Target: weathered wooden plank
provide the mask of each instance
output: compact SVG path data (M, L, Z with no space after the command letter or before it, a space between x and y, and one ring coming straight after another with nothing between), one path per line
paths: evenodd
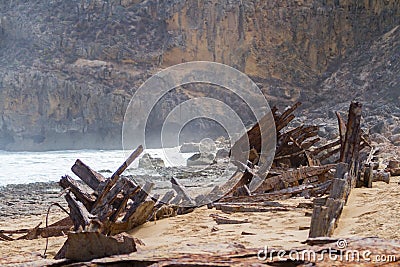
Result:
M101 174L93 170L88 166L81 161L81 160L77 159L75 163L72 167L71 169L74 174L75 174L84 182L91 188L96 191L100 184L106 180Z
M338 121L339 131L340 143L342 147L344 144L346 133L346 124L341 116L339 112L335 112Z
M341 141L339 140L335 140L337 141L331 142L325 145L314 149L311 153L315 156L322 152L326 150L334 147L340 145Z
M323 206L315 206L313 212L311 221L309 234L309 238L324 236L325 236L327 231L328 217L328 211L327 207Z
M336 165L336 170L334 176L336 178L338 178L343 179L345 175L345 173L349 171L349 165L346 163L341 162Z
M178 195L175 196L170 202L171 205L177 205L182 201L183 197L183 196L178 194Z
M136 211L137 208L144 202L148 195L151 191L155 184L148 181L146 181L145 185L141 188L139 192L133 196L132 200L133 202L131 206L127 211L123 219L121 220L124 222L128 220Z
M340 161L347 163L350 165L354 165L358 161L359 153L359 149L361 137L361 130L360 126L361 120L362 104L358 102L352 102L350 106L349 111L345 140L342 147L340 157Z
M112 222L116 222L120 214L124 211L129 200L130 199L136 194L139 192L140 188L140 186L137 186L133 188L128 184L125 184L124 193L124 197L117 209L110 217L110 221Z
M345 199L346 197L345 193L346 195L345 189L347 186L347 182L345 179L341 178L334 178L333 181L332 185L332 189L330 193L330 198L337 199Z
M271 206L265 204L267 203L215 203L215 208L224 212L230 213L237 212L262 212L283 211L288 211L292 208L276 205L278 206Z
M292 114L288 116L282 120L279 121L279 124L276 125L276 131L278 132L287 126L295 117L296 116Z
M91 219L95 218L95 216L89 213L85 206L80 202L78 201L68 193L65 196L67 202L70 209L70 217L73 222L75 231L79 229L79 227L85 228L85 226L89 225Z
M97 201L97 206L92 207L91 213L97 215L100 221L102 221L108 217L113 213L113 208L112 203L126 186L127 184L127 179L119 179L116 183L104 196L101 201Z
M86 188L84 187L71 177L68 175L64 175L66 176L62 176L61 180L59 181L59 185L64 189L69 188L70 192L72 192L75 196L77 200L82 202L88 210L90 210L95 201L94 192L95 191L90 191Z
M348 169L348 163L339 163L336 168L335 178L333 179L331 192L329 197L325 200L317 202L318 199L313 200L315 204L311 220L310 230L309 233L309 237L327 236L331 236L336 226L342 211L344 204L348 197L351 187L351 182L349 178Z
M280 127L282 126L289 115L293 113L302 103L300 102L296 102L294 105L286 109L279 118L279 119L280 120L276 121L276 125ZM279 131L277 127L277 132ZM283 126L283 127L281 129L285 127Z
M131 163L143 152L143 148L141 145L134 151L133 151L126 161L122 164L106 183L102 191L99 195L94 205L93 204L93 208L97 208L100 204L104 202L104 199L111 189L117 182L120 176Z
M159 200L155 206L156 208L160 208L162 205L167 204L171 201L174 196L175 196L174 191L171 190L171 191L166 192L164 196Z
M76 261L86 261L98 258L102 258L107 256L124 254L128 254L137 251L136 246L134 238L128 235L106 236L100 233L96 232L80 232L76 233L72 232L68 234L68 238L66 242L65 258L70 259Z
M326 232L324 236L332 236L334 230L337 226L338 221L342 212L343 207L345 202L346 201L342 199L338 199L328 198L326 204L328 208L328 221L326 227Z
M216 214L210 214L210 218L211 216L215 221L218 224L238 224L249 223L251 222L247 219L237 220L239 219L234 219L223 216Z
M317 167L307 167L301 168L291 171L289 171L280 175L271 177L266 179L262 184L255 192L260 193L276 188L282 181L289 184L298 181L315 176L321 175L327 172L336 166L336 164L330 164L326 165Z
M183 200L186 204L184 205L188 205L191 206L195 205L195 201L190 197L188 193L184 187L176 178L172 177L170 180L171 183L173 188L177 193L177 194L182 195L183 199Z
M296 115L292 114L301 104L301 102L297 102L292 106L286 109L280 116L276 114L276 109L274 113L273 112L275 122L276 132L278 133L290 123L295 117L295 116Z
M131 230L135 227L143 224L150 218L153 213L154 205L155 205L154 201L150 200L148 201L142 202L129 217L121 222L117 222L113 224L111 224L110 229L110 234L113 235Z
M13 241L16 240L2 233L0 233L0 241Z
M330 151L325 154L318 157L318 160L322 162L323 160L327 159L336 154L340 152L341 148L339 147L335 149Z
M246 185L244 185L236 189L236 191L232 194L235 196L250 196L251 194L251 193L249 189Z

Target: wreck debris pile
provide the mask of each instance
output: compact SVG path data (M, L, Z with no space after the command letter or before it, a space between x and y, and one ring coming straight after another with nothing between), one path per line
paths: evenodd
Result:
M346 123L340 114L336 113L339 126L338 140L330 140L320 145L321 139L318 135L319 126L310 125L300 125L291 128L289 123L295 119L294 111L302 104L297 103L280 114L277 108L271 108L275 125L268 124L268 119L263 118L232 146L231 151L241 151L246 143L245 152L248 158L246 162L234 162L239 168L224 185L215 187L208 195L200 195L193 199L176 177L170 179L173 190L167 192L163 195L149 195L154 186L150 181L140 185L121 175L128 167L143 151L142 145L137 148L110 178L106 178L78 159L71 169L80 181L66 175L61 178L59 185L63 188L70 212L69 217L44 228L23 229L14 231L0 231L0 241L13 241L9 234L24 234L19 239L29 239L67 234L68 239L57 255L57 259L87 260L136 251L136 243L140 241L128 236L124 233L150 220L157 220L190 212L196 207L206 205L226 213L241 212L264 212L285 211L306 206L313 209L311 220L309 238L330 237L337 224L352 187L361 186L371 187L373 181L382 181L389 182L390 174L397 175L400 169L400 162L392 160L386 170L379 169L379 164L375 161L377 150L371 146L368 136L361 128L361 103L351 103ZM261 151L261 129L276 127L276 151L270 171L259 164ZM238 220L216 214L212 214L213 219L219 224L233 224L248 223L248 220ZM299 203L298 207L283 205L279 200L300 196L314 201ZM79 241L85 239L85 253L77 248ZM112 243L115 249L106 249Z
M277 141L276 154L270 171L266 174L256 167L246 166L240 181L231 193L212 205L223 212L255 212L284 211L290 209L275 201L289 198L295 196L314 197L309 237L331 236L337 224L352 187L372 186L372 181L384 181L389 183L390 172L394 173L399 168L397 163L393 161L386 171L382 170L373 170L378 166L377 162L373 162L374 155L377 151L372 147L368 137L361 128L361 118L362 104L353 101L350 107L346 124L340 113L336 113L339 125L339 139L330 141L319 147L318 127L303 125L288 130L288 123L294 119L293 111L301 104L295 104L280 115L276 108L272 108L277 134ZM249 149L256 149L260 153L260 125L257 124L246 133L249 139ZM250 193L251 181L260 177L267 177L258 188ZM239 145L235 144L232 149ZM259 123L264 123L261 119Z

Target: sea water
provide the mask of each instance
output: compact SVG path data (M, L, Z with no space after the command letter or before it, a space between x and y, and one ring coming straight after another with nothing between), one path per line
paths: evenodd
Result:
M78 178L72 173L71 168L78 158L94 170L101 172L105 177L109 177L126 159L131 151L115 150L65 150L63 151L31 152L14 152L0 151L0 186L11 184L24 184L38 182L46 182L59 181L61 177L66 174L70 175L75 178ZM177 166L184 166L186 163L186 159L192 155L191 153L179 153L179 148L170 148L166 149L147 149L141 154L148 153L153 157L157 157L163 159L166 167ZM146 174L147 170L137 169L138 163L138 158L132 164L127 172L129 173Z

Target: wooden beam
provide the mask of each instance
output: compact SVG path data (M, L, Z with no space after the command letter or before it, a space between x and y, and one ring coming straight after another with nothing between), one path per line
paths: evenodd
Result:
M328 164L330 165L325 165L317 167L307 167L301 168L291 171L289 171L280 175L271 177L264 180L263 184L254 192L256 193L260 193L271 190L275 188L282 182L288 183L288 184L308 178L315 176L318 176L327 172L336 166L336 164Z
M350 106L349 111L345 140L342 147L340 157L340 161L347 163L350 165L354 165L358 161L361 136L361 130L360 126L361 120L362 104L357 102L352 102Z
M64 175L66 176L62 176L61 180L59 181L59 185L64 189L65 189L69 188L70 192L72 192L78 200L82 202L87 209L90 210L95 201L94 192L95 191L90 191L71 177L68 175Z
M115 185L118 180L120 176L131 163L143 152L143 147L140 145L136 150L132 152L132 153L128 158L117 170L106 183L102 191L99 195L95 203L93 208L97 208L101 202L102 204L104 200L104 199L113 186Z
M72 167L71 169L74 174L75 174L84 182L91 188L96 191L100 184L106 180L101 174L93 170L88 166L81 161L81 160L77 159L75 163Z
M70 217L73 222L75 231L79 229L79 227L85 228L85 226L89 225L91 219L95 218L95 216L89 213L85 206L80 202L78 201L68 193L65 196L67 202L70 209Z

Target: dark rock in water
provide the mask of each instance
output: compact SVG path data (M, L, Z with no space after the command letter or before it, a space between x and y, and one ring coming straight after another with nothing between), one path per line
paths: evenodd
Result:
M187 161L187 166L193 166L204 165L208 165L215 164L216 163L215 159L215 155L211 153L197 153L190 157Z
M224 148L220 149L219 149L216 154L216 158L218 159L225 158L229 156L229 150Z
M196 153L200 151L199 148L199 144L197 143L184 143L180 148L180 153Z
M108 169L103 169L98 171L100 173L112 173L112 171Z
M139 160L139 164L138 166L139 168L148 169L161 168L166 166L161 158L154 158L149 155L151 154L145 153Z

